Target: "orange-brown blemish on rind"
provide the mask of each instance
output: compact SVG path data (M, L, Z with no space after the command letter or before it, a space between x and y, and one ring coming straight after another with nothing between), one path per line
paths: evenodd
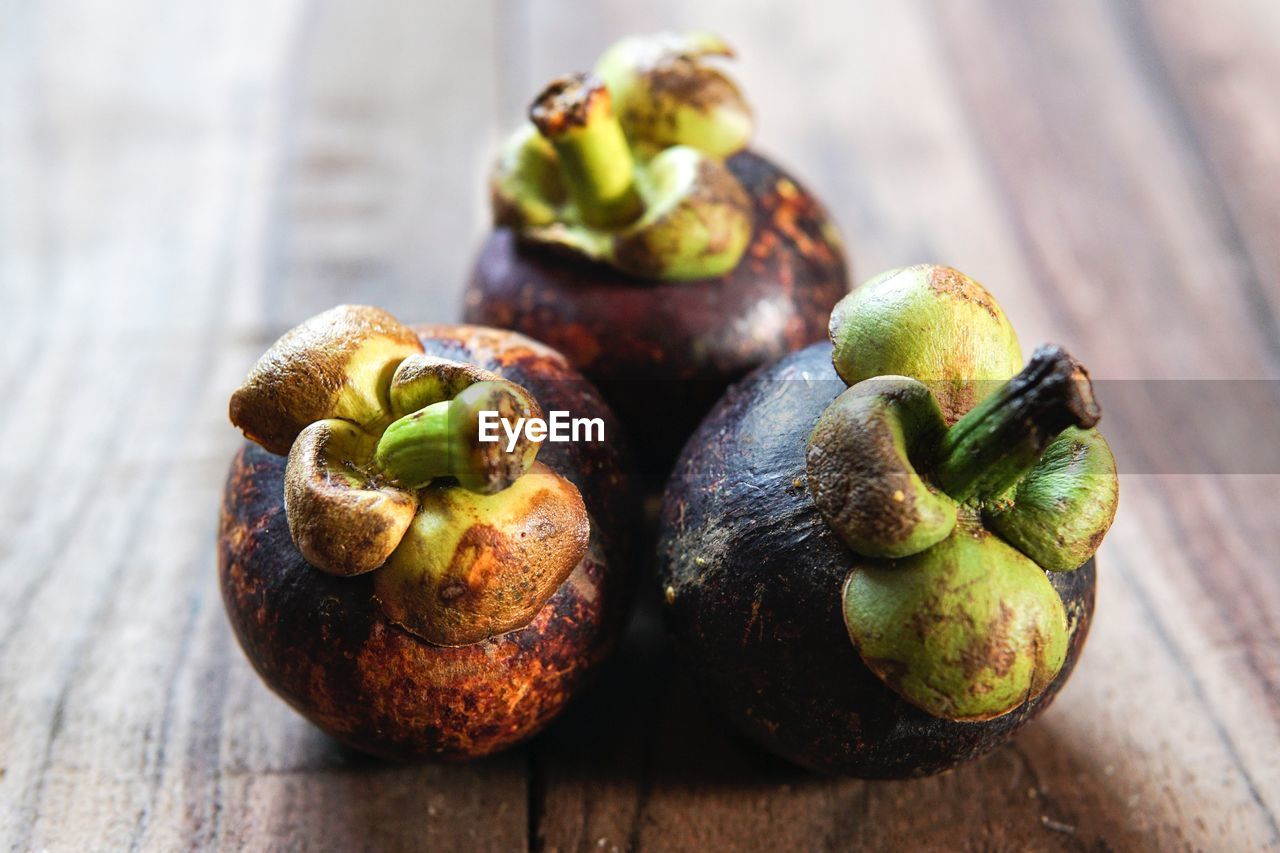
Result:
M419 514L400 548L374 577L375 589L387 616L407 630L437 645L456 646L477 642L527 624L582 560L588 546L591 525L577 488L537 462L530 471L505 492L492 496L473 495L451 487L423 490Z
M933 267L930 274L929 288L936 293L948 295L976 304L997 320L1000 318L1000 309L989 292L966 275L950 267L938 265Z

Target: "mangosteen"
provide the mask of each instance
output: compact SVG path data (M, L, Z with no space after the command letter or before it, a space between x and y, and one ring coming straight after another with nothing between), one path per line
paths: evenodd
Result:
M1119 496L1114 457L1094 425L1101 416L1085 369L1058 346L1041 347L1022 370L1018 339L1000 307L984 288L953 269L923 265L883 274L847 296L832 315L831 340L788 355L734 386L692 436L675 468L662 508L658 568L675 643L713 704L747 736L795 763L823 771L876 779L933 774L988 752L1047 707L1067 679L1079 656L1094 611L1096 551L1114 516Z
M490 180L495 227L479 254L465 298L466 320L516 330L556 347L597 386L630 432L646 475L664 477L685 439L732 382L789 351L822 339L830 310L849 289L844 251L837 230L821 204L794 177L748 147L754 119L737 86L711 63L733 53L720 38L702 33L625 38L606 51L592 72L556 79L533 101L528 122L506 142Z
M609 411L589 384L557 352L517 334L473 326L404 326L379 309L343 305L306 321L272 345L231 400L230 417L249 439L233 459L221 507L218 572L226 611L243 650L266 684L321 730L357 749L385 757L460 760L492 753L530 736L557 715L609 651L626 619L633 577L630 523L638 513L626 456ZM510 425L555 409L603 423L605 442L543 443L524 430L495 442L480 440L485 418Z

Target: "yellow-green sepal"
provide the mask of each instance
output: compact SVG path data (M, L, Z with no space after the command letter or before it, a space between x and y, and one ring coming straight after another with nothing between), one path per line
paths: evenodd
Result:
M733 57L733 51L725 41L707 32L678 33L625 37L604 51L593 72L606 82L613 98L614 108L630 140L637 149L658 149L675 145L688 145L720 159L745 149L755 128L751 111L736 84L706 60Z
M955 421L1022 368L1023 359L1019 341L1011 323L990 293L976 281L949 267L928 264L887 271L862 284L839 302L831 314L829 333L834 347L832 360L837 373L850 385L880 375L904 375L926 382L934 392L949 424Z
M1043 570L1027 557L971 522L958 525L948 538L917 555L898 560L861 563L849 573L843 588L843 612L848 633L864 663L900 696L935 717L961 721L981 721L1004 715L1038 696L1057 676L1066 657L1069 635L1064 604Z
M416 494L380 477L371 461L378 438L355 424L341 419L324 419L308 425L293 442L286 465L284 502L290 533L300 552L313 566L340 577L361 574L379 568L399 544L417 509Z
M537 463L508 488L495 494L480 494L455 486L434 486L419 493L420 506L411 526L386 564L374 576L374 591L388 617L412 633L437 645L456 646L474 643L527 625L588 551L590 522L578 488L545 466Z
M244 432L245 436L274 454L286 455L298 434L311 423L328 418L346 419L375 432L388 422L387 389L396 368L405 358L423 351L416 334L385 312L369 306L341 305L314 316L287 332L261 357L229 402L229 419Z
M913 459L926 459L947 429L934 395L920 382L904 377L879 377L848 388L825 409L811 435L806 452L806 476L812 498L829 525L854 552L871 557L903 557L918 553L947 538L957 523L957 505L948 496L926 483L918 474Z
M754 228L752 203L745 190L724 164L684 145L664 150L651 160L636 166L637 188L644 202L644 214L632 224L614 231L596 229L568 220L526 229L524 235L532 241L562 247L616 267L637 277L666 280L688 280L719 276L731 271L738 263L750 241Z
M1094 555L1110 527L1118 505L1119 487L1115 459L1107 442L1096 429L1083 430L1072 426L1051 442L1036 465L1005 495L984 505L983 516L986 525L1045 569L1052 571L1072 571Z
M491 200L496 224L520 228L546 225L555 221L569 198L560 176L556 153L550 142L541 136L533 124L526 122L508 138L501 150L490 180Z

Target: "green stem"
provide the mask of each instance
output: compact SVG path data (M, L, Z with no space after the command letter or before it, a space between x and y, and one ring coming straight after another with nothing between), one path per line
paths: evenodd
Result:
M619 121L613 114L610 94L604 84L594 76L578 74L556 79L539 95L530 108L529 117L541 134L551 142L557 153L562 175L585 223L598 228L617 228L633 222L642 212L643 206L635 186L633 157Z
M421 488L442 477L455 477L459 484L470 491L491 494L508 487L532 465L538 449L522 432L510 451L508 437L500 425L496 429L497 441L480 441L480 414L490 412L514 426L517 419L530 417L531 411L523 390L504 381L485 381L470 385L451 400L434 403L392 422L379 439L374 456L375 465L386 475L406 488Z
M1050 442L1068 427L1091 428L1101 417L1086 370L1059 346L1047 345L1038 348L1025 368L952 426L942 441L933 477L945 492L960 503L1002 494L1035 465Z
M437 478L453 475L456 452L453 446L460 440L452 428L452 422L456 420L454 401L443 401L428 406L395 421L385 430L378 443L375 453L375 462L382 471L406 488L421 488Z

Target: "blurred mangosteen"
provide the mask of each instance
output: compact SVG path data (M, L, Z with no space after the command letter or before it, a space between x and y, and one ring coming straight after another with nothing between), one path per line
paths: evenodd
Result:
M845 255L837 230L820 203L789 174L748 147L753 128L752 115L736 85L712 63L733 54L727 43L707 33L624 38L605 52L592 72L555 79L532 103L528 122L505 143L491 180L495 227L479 254L466 295L466 320L519 331L557 348L598 387L630 432L646 476L664 477L684 441L727 385L787 352L822 339L830 310L848 290Z

